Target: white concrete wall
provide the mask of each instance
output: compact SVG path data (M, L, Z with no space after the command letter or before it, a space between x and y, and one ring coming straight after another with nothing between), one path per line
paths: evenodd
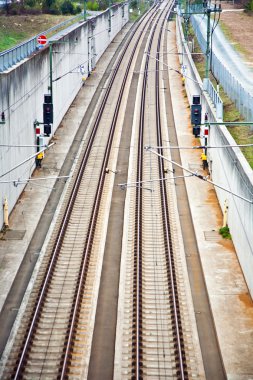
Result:
M90 20L79 25L68 34L58 39L58 43L53 44L53 88L54 120L53 129L56 130L69 107L83 84L82 77L88 75L88 59L93 67L116 35L128 21L128 4L120 4L113 6L111 11L113 15L111 19L111 32L108 31L109 9ZM5 110L6 124L0 126L0 144L15 145L31 145L35 144L34 120L43 121L43 110L44 94L48 94L49 78L49 46L45 48L18 64L7 72L0 74L0 113ZM0 182L28 178L32 173L35 167L33 159L8 174L4 174L36 152L35 148L27 147L20 148L0 147ZM11 183L0 183L0 228L3 224L3 209L2 205L5 197L7 197L10 211L12 210L25 185L15 186ZM84 67L85 74L80 74L80 66ZM93 41L93 45L91 50L91 40ZM122 10L124 6L124 18Z
M241 266L252 297L253 297L253 212L253 204L239 198L216 187L215 188L222 211L224 208L225 199L228 203L228 224ZM209 167L211 174L211 179L216 183L231 191L253 202L253 171L244 157L239 148L218 149L208 149L208 155ZM192 104L192 95L201 95L201 100L203 109L202 116L208 111L209 121L216 121L216 111L207 93L203 89L202 82L197 71L190 55L189 50L184 40L180 19L177 17L177 37L178 51L187 54L180 56L180 63L186 65L186 78L185 85L189 103ZM218 125L210 127L208 145L214 146L227 145L237 145L225 126Z

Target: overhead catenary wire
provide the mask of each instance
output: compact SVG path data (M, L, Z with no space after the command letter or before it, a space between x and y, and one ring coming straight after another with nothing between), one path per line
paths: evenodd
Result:
M23 183L39 181L44 180L61 179L67 179L71 177L72 176L51 176L49 177L45 177L33 178L29 178L21 179L21 178L13 180L0 181L0 184L13 183L15 185L23 184Z
M181 76L182 76L182 74L180 71L174 68L169 66L169 65L155 57L151 55L147 52L144 52L144 54L146 54L150 56L152 58L160 62L164 65L169 68L169 70L175 71L177 73ZM183 75L186 78L201 86L202 86L202 84L196 80L195 80L192 78L186 75Z
M153 146L149 148L156 149L217 149L228 148L247 147L253 147L253 143L251 144L241 144L229 145L211 146L206 145L188 146Z
M195 176L195 172L194 174L185 175L169 177L157 178L155 179L145 180L137 182L132 182L120 183L116 185L118 186L122 189L133 187L140 187L140 185L148 183L152 183L164 181L179 179L189 177ZM149 188L148 190L150 190ZM152 191L154 191L153 189Z
M23 161L18 164L10 169L6 172L0 175L0 179L1 178L5 176L16 169L24 164L34 158L39 154L43 152L48 149L56 143L51 143L51 144L32 155L27 158Z
M6 144L0 144L0 147L16 148L24 148L22 147L26 148L29 147L33 148L42 147L42 148L44 147L48 147L48 145L47 144L43 145L22 145Z
M178 167L191 174L197 178L211 184L216 187L229 193L234 196L243 200L251 204L253 204L253 195L252 193L252 198L251 200L244 197L240 195L235 193L229 189L228 189L223 186L212 181L208 179L208 176L204 176L200 174L197 173L199 172L193 172L192 170L188 169L176 162L170 159L169 159L156 151L150 147L146 146L145 149L145 150L154 154L160 157Z

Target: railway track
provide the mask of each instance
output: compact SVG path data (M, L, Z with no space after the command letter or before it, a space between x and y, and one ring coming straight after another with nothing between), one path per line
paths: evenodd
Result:
M177 215L175 194L172 186L168 185L164 179L167 171L173 176L172 167L166 167L162 159L145 152L144 146L162 146L164 141L168 141L167 121L165 117L164 97L161 96L162 89L160 77L160 57L161 41L164 37L166 20L172 8L164 6L161 10L161 14L152 29L146 50L146 57L142 64L143 80L139 84L139 101L135 109L135 119L131 144L132 148L129 171L129 181L126 185L127 195L125 214L125 232L123 240L120 293L119 297L122 301L119 307L116 345L118 349L115 360L115 378L130 379L160 378L183 379L198 378L199 374L198 364L193 347L193 332L190 327L189 296L186 289L187 283L183 278L184 269L181 243ZM158 152L163 154L162 148Z
M145 145L162 146L168 135L164 96L162 90L160 60L162 42L166 32L166 22L174 2L165 2L155 6L139 23L129 38L116 63L95 114L94 120L90 122L71 180L62 197L62 206L58 211L49 241L37 272L37 276L22 318L19 323L16 336L2 375L2 379L46 379L87 378L102 265L118 149L111 149L120 145L125 108L138 52L148 34L148 39L140 75L134 119L130 152L129 181L134 185L127 188L126 210L124 220L125 224L122 251L118 320L116 341L114 379L170 378L175 379L199 378L199 364L195 350L193 318L189 311L192 307L189 294L179 223L177 217L175 189L163 180L167 172L172 175L172 167L165 165L163 160L144 150Z
M85 142L74 172L72 181L69 185L50 240L40 268L15 340L3 373L3 378L53 379L58 378L63 379L67 377L80 378L87 375L87 371L92 335L92 326L95 313L98 288L103 256L103 247L106 230L106 221L108 217L108 208L113 180L112 176L108 175L108 169L115 159L111 151L113 140L116 145L120 138L122 124L117 116L124 111L125 104L124 96L129 86L130 78L132 74L130 70L135 57L136 51L141 43L143 35L156 15L155 8L138 24L135 32L130 37L114 69L96 116L96 120L90 128L90 135L86 137ZM122 82L122 72L125 72Z

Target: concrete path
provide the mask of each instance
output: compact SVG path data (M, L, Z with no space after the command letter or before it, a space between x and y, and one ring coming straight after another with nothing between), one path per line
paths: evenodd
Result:
M223 222L222 213L213 185L198 180L195 176L185 179L196 237L210 303L225 369L229 380L248 380L253 379L253 303L243 275L232 240L222 239L218 232ZM192 133L189 106L181 78L176 71L169 70L170 78L171 94L179 146L190 147L199 144L199 140L195 139ZM194 168L202 173L200 151L188 149L181 149L180 153L183 167ZM168 34L168 46L175 47L176 52L175 33L175 25L170 24L168 28L174 32ZM178 56L170 54L168 58L168 65L180 71ZM191 255L191 251L186 254ZM199 310L195 310L196 315Z

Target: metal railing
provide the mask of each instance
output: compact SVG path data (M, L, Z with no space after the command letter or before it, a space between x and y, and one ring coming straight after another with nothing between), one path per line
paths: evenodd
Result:
M61 28L78 20L82 14L78 14L78 15L55 26L45 31L38 34L32 38L10 49L4 51L0 53L0 73L3 72L24 59L37 50L39 45L37 41L38 36L42 34L46 35Z
M224 90L235 104L237 108L244 117L246 121L251 121L253 118L253 93L249 93L249 89L245 88L245 85L241 82L240 77L235 77L230 71L225 62L221 62L221 61L213 51L212 56L212 61L211 68L214 75L218 79ZM195 34L197 38L202 51L205 52L206 46L206 40L199 27L199 22L193 17L191 17L191 21Z
M223 120L223 102L219 95L219 94L215 88L214 87L212 83L209 78L204 78L203 85L204 90L206 90L212 101L215 107L216 111L216 115L217 119Z

